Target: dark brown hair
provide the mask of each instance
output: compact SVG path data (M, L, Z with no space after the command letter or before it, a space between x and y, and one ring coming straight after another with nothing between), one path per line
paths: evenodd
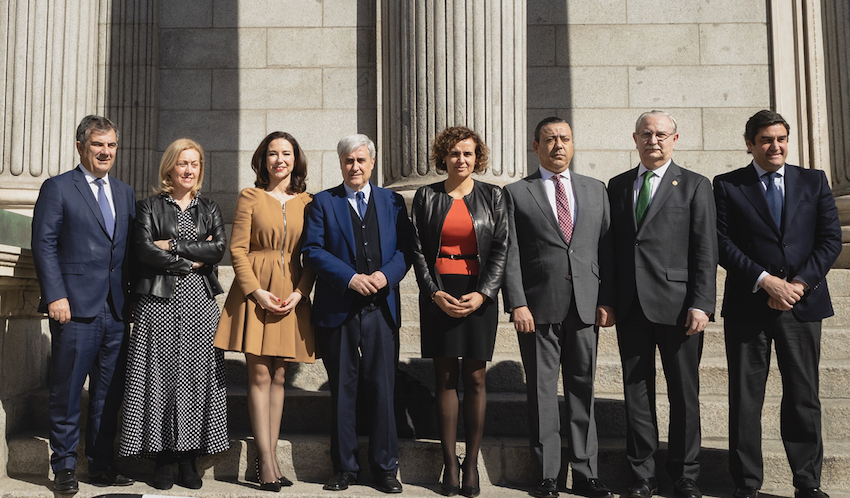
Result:
M286 192L292 194L301 193L306 191L307 161L303 151L295 138L287 132L275 131L264 138L257 148L252 157L251 166L256 175L255 186L263 188L268 187L270 180L267 164L267 154L269 145L272 141L282 138L289 142L292 146L295 158L293 171L290 174L290 182Z
M476 143L475 152L476 157L473 172L478 173L484 172L487 169L489 157L489 149L478 134L472 130L464 126L448 127L436 138L432 147L432 155L431 160L434 164L436 170L445 172L447 169L444 159L455 145L461 141L471 139Z
M744 137L746 141L751 144L755 144L756 137L761 129L776 124L782 124L785 128L787 133L790 133L790 126L780 114L769 110L761 110L748 119L746 124Z

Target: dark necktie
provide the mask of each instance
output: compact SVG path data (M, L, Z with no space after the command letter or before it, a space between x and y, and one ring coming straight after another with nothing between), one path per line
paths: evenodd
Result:
M361 219L365 219L366 209L367 211L367 205L365 201L363 192L357 192L355 196L356 196L356 201L357 205L358 213Z
M779 174L775 172L769 172L761 176L766 185L765 194L770 212L778 228L781 228L781 224L784 199L781 192L775 183L775 179Z
M112 238L114 234L114 225L115 223L111 208L105 193L104 181L102 178L98 178L94 181L98 188L97 201L104 219L105 224L109 237Z
M638 228L640 229L650 202L651 187L650 180L655 174L651 171L645 171L643 182L639 193L636 205L635 216Z
M555 175L550 178L553 180L555 187L555 195L557 214L559 226L567 242L570 243L573 230L573 222L569 206L568 198L564 187L560 180L560 175Z

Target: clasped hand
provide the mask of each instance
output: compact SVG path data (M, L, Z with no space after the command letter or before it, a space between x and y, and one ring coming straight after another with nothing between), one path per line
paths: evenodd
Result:
M257 289L252 294L254 298L261 308L276 315L288 315L301 300L302 296L299 292L292 292L284 302L272 293L262 289Z
M446 292L442 291L437 291L434 296L434 302L449 316L455 318L462 318L467 316L479 309L484 302L485 296L477 291L464 295L459 298L455 298Z
M786 311L791 309L804 296L806 289L805 285L797 279L790 282L775 276L767 275L759 284L769 295L767 303L769 307L777 310Z
M389 284L385 276L380 270L368 275L364 274L355 274L349 282L349 288L364 296L368 296L376 293Z

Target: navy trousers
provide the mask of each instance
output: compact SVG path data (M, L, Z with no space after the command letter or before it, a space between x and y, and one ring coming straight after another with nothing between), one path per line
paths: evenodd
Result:
M371 306L352 314L341 326L332 328L317 327L317 337L324 364L328 374L332 400L331 456L335 473L346 471L358 476L360 468L357 458L358 448L356 429L356 404L358 388L364 389L369 407L369 462L373 476L389 473L395 475L398 468L398 444L393 405L397 331L390 325L381 309ZM361 376L366 385L358 385Z
M125 376L127 343L129 332L127 322L118 320L107 302L95 318L75 318L66 324L50 319L49 323L52 339L52 352L49 400L51 463L54 472L67 469L75 470L77 465L77 448L80 438L81 396L86 377L89 377L89 401L85 453L89 461L89 470L105 470L113 461L113 446L117 428L117 417L122 402Z

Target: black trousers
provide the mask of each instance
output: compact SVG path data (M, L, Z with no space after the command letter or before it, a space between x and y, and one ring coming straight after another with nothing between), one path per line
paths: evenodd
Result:
M644 479L656 476L654 456L658 448L658 437L655 384L655 349L660 350L662 365L666 379L670 413L666 470L674 481L683 478L697 479L699 472L698 456L701 444L699 390L699 366L704 342L703 333L687 336L685 327L653 323L648 320L635 299L633 306L628 315L619 320L616 327L622 365L627 424L627 456L635 479Z
M769 317L755 318L726 317L724 324L729 380L730 425L729 430L730 472L737 487L761 487L763 475L761 416L770 364L771 343L775 344L776 355L782 381L783 393L780 412L781 435L793 475L793 485L798 488L819 487L823 457L818 369L820 356L821 322L801 322L789 310Z
M396 474L398 467L398 444L393 405L397 338L397 330L391 327L384 311L372 305L350 315L342 325L333 328L317 327L316 335L329 380L332 402L331 457L335 472L347 471L357 476L361 470L357 459L358 450L356 410L358 388L364 390L369 408L369 463L374 476L389 473ZM359 383L361 376L366 385Z

